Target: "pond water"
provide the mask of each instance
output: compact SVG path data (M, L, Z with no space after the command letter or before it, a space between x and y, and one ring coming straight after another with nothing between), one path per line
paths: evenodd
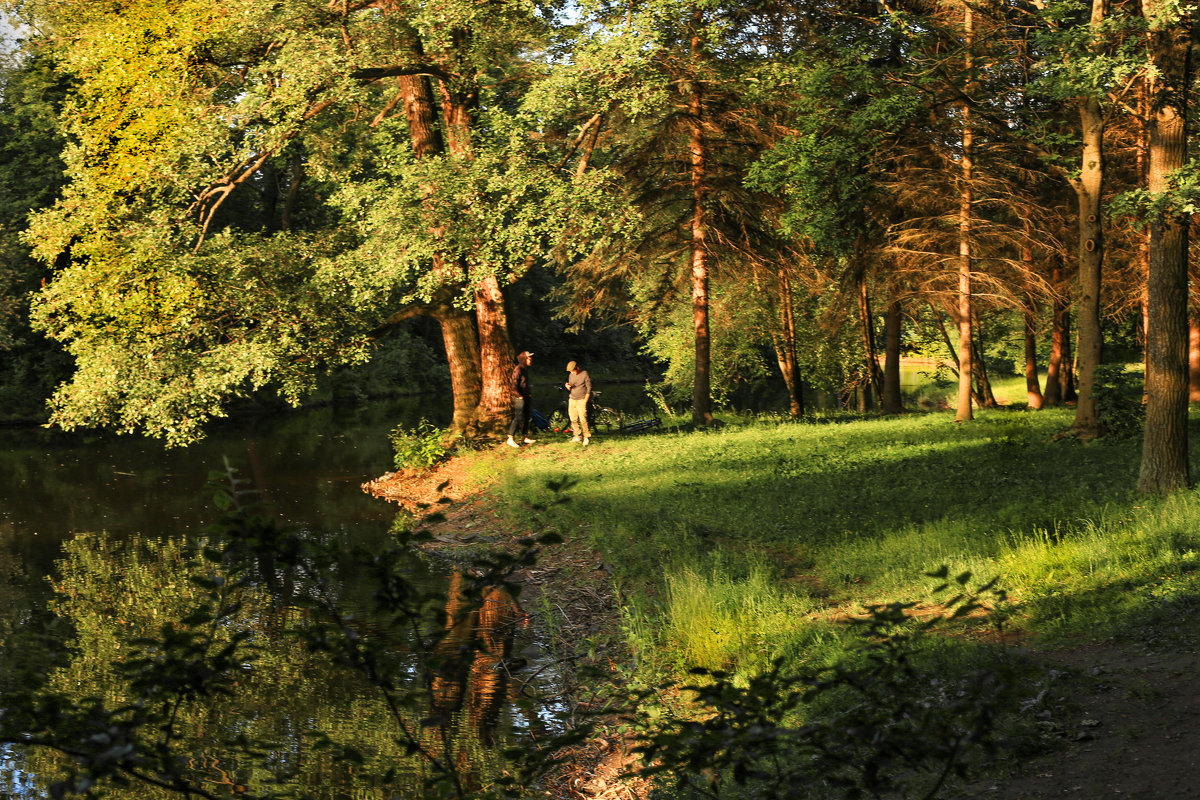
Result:
M410 425L423 416L443 425L449 409L435 398L406 398L347 409L330 407L230 421L216 427L205 441L186 449L166 450L157 442L132 437L88 438L35 429L0 429L0 606L0 666L14 654L2 652L7 639L57 595L55 612L70 619L76 637L72 657L59 669L55 680L104 692L103 677L115 657L114 631L142 616L151 621L182 603L183 541L196 538L217 513L205 485L211 471L230 465L259 492L274 517L309 536L371 548L390 544L399 513L397 507L364 494L360 485L392 468L387 432L400 421ZM361 796L352 769L304 752L314 730L330 731L385 760L395 744L386 718L364 698L369 692L282 640L246 682L246 687L220 711L243 729L281 741L275 760L297 791L330 798ZM534 707L512 690L525 679L500 668L496 657L479 659L456 674L434 678L429 703L445 705L437 734L441 742L457 736L456 757L480 774L496 766L495 747L519 741L551 723L554 707ZM52 758L0 749L0 798L48 797L39 775L62 767ZM554 676L541 656L535 634L512 625L494 651L522 652L523 671L548 687ZM463 578L446 566L415 554L405 568L411 581L426 590L446 591L448 613L458 601L449 589ZM241 764L224 762L199 739L189 759L208 765L214 785L230 778L229 790L251 786L263 776L237 774ZM283 601L268 598L252 623L259 636L273 629ZM411 796L419 796L420 766L399 767L400 781L410 780ZM488 613L513 621L523 614L506 599ZM158 797L154 790L125 788L114 797ZM355 577L341 576L343 597L361 590ZM490 642L497 630L478 627L473 636Z

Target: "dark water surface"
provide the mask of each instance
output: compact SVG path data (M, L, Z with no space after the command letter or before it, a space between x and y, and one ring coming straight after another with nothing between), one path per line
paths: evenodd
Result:
M324 408L228 422L215 428L207 440L185 449L165 450L160 443L138 438L68 436L38 429L0 429L0 601L9 607L0 619L0 649L6 629L49 601L52 581L79 594L115 594L69 613L79 636L67 680L87 683L112 659L110 628L123 622L119 617L171 608L175 579L168 571L179 555L169 544L198 534L217 514L205 485L210 472L230 464L257 490L277 519L321 538L335 537L352 544L388 543L398 507L364 494L360 484L392 469L388 431L398 423L413 424L422 416L445 425L446 404L435 399L407 398L348 409ZM258 669L232 717L244 716L246 727L260 726L285 744L277 760L301 774L293 779L298 790L329 798L368 796L350 785L352 771L303 753L307 732L316 728L373 744L384 755L392 738L384 720L352 685L309 664L286 661L283 645L268 669ZM457 737L459 757L480 775L495 767L494 744L509 744L544 726L554 714L550 707L532 707L513 690L525 680L495 668L496 660L480 656L468 671L434 681L434 703L445 703L445 721L437 735ZM36 777L42 764L0 748L0 797L26 798L47 796ZM550 675L532 632L508 633L502 648L523 654L526 674ZM455 578L447 567L413 555L412 581L441 590ZM410 780L408 796L418 796L420 765L399 766L401 778ZM237 778L238 764L214 764L213 775L251 784L255 776ZM121 553L132 543L150 547L151 554L132 566ZM161 796L151 791L127 788L112 796L136 798ZM475 635L492 641L496 630ZM359 587L346 586L346 597Z

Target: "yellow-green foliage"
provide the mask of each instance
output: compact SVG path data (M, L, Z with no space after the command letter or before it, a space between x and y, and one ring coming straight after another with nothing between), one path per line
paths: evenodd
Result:
M824 625L812 615L817 606L810 598L782 590L764 569L754 569L740 580L718 570L703 575L692 569L684 569L666 576L665 637L680 660L675 666L684 668L699 667L714 670L735 670L741 673L750 673L766 666L790 640L811 636Z

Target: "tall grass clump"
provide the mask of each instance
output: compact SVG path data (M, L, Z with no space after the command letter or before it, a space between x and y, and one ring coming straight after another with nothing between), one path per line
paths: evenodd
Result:
M717 570L703 575L691 568L667 575L663 633L670 646L668 650L679 659L674 667L684 669L698 667L713 670L724 670L742 674L755 672L768 664L785 641L804 635L803 629L812 623L806 618L816 607L809 599L785 592L763 569L754 569L741 581Z

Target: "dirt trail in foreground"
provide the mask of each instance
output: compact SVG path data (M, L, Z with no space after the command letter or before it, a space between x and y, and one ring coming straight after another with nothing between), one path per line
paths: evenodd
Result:
M1036 657L1063 672L1063 681L1069 684L1071 710L1056 732L1063 742L1044 755L1014 766L1009 777L976 782L959 796L984 800L1021 800L1129 798L1140 800L1189 800L1200 795L1200 623L1190 620L1183 623L1192 630L1180 631L1168 641L1102 643L1040 653Z

